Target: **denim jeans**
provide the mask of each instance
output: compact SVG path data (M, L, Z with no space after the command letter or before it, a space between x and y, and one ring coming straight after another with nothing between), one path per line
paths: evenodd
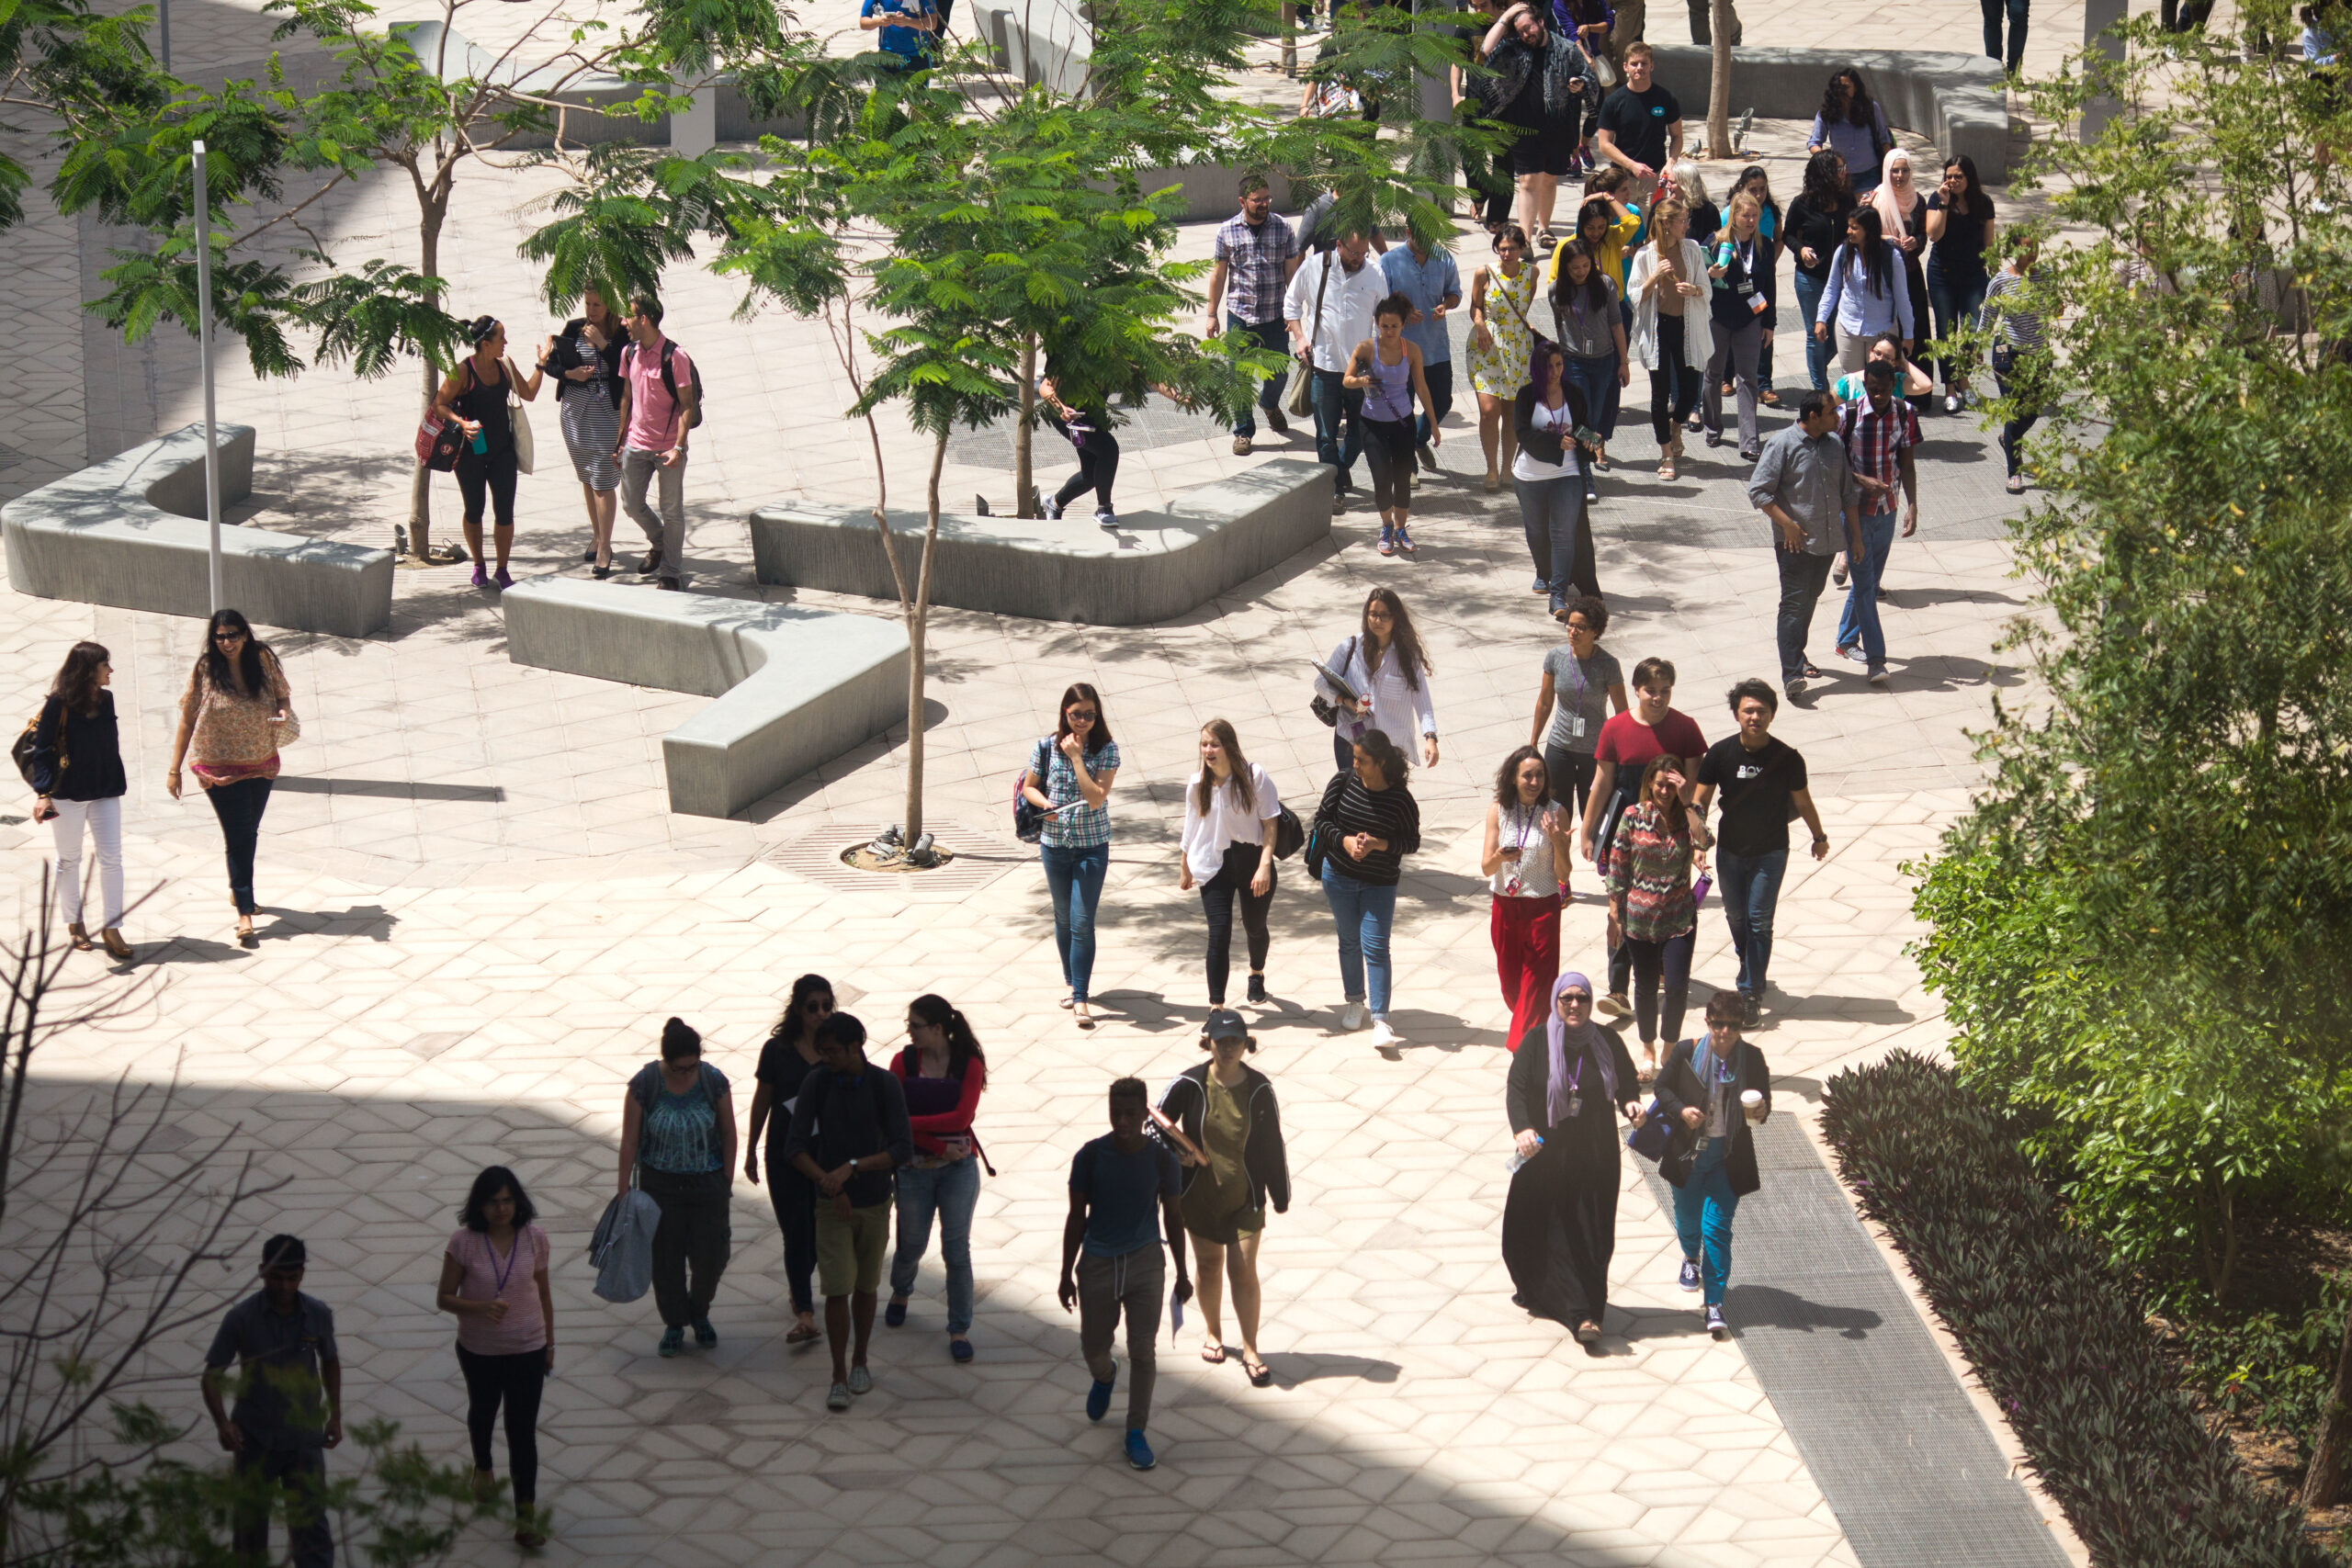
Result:
M929 1248L934 1213L939 1222L941 1254L946 1275L947 1330L951 1335L968 1333L973 1319L974 1279L970 1250L970 1229L980 1189L980 1168L978 1157L968 1157L931 1169L909 1165L897 1170L897 1237L890 1275L892 1298L906 1298L912 1293L921 1262Z
M1565 356L1566 381L1584 397L1591 429L1605 442L1613 437L1622 393L1618 379L1618 359L1613 351L1606 355L1590 357ZM1578 448L1579 468L1589 465L1589 457Z
M1940 347L1957 330L1973 323L1987 291L1988 280L1981 276L1969 283L1954 284L1931 269L1926 276L1937 346ZM1939 356L1936 360L1937 370L1947 390L1969 378L1969 363L1954 358Z
M1425 362L1423 369L1425 381L1436 422L1442 422L1453 407L1453 363L1449 360L1432 364ZM1430 410L1425 409L1416 417L1416 445L1429 444L1433 421Z
M1732 1226L1739 1198L1732 1191L1726 1168L1730 1138L1713 1139L1695 1156L1693 1168L1682 1186L1674 1190L1673 1205L1676 1230L1685 1258L1701 1261L1704 1305L1720 1305L1724 1298L1731 1258Z
M1849 561L1850 585L1838 631L1838 647L1842 649L1860 645L1871 667L1882 666L1885 659L1885 644L1878 609L1878 585L1885 570L1895 534L1896 513L1863 514L1860 526L1864 550L1862 557Z
M1637 1032L1645 1046L1661 1041L1669 1045L1679 1039L1687 1007L1690 974L1695 943L1696 925L1690 931L1655 942L1626 937L1621 950L1630 954L1633 971L1632 985Z
M1317 460L1337 467L1337 488L1343 492L1352 488L1351 468L1363 446L1364 435L1362 413L1365 392L1343 388L1341 372L1316 369L1313 373L1313 400Z
M209 787L205 792L220 823L224 840L228 877L237 913L249 916L256 912L254 886L258 830L274 784L271 779L256 777Z
M1600 596L1588 513L1583 502L1583 480L1572 476L1541 480L1511 479L1521 513L1523 530L1536 577L1548 584L1550 608L1556 612L1566 604L1572 589L1578 593Z
M1344 998L1351 1001L1366 998L1368 970L1370 1011L1377 1019L1388 1015L1392 994L1392 970L1389 942L1397 887L1361 882L1339 871L1334 859L1327 859L1321 883L1335 917Z
M1109 861L1109 846L1069 847L1041 844L1041 857L1053 903L1056 947L1075 1001L1087 1001L1095 949L1095 917Z
M1229 311L1227 315L1227 330L1230 334L1250 336L1261 348L1279 354L1288 350L1288 333L1284 323L1280 318L1265 324L1252 324ZM1287 374L1281 374L1265 382L1261 389L1256 406L1272 413L1280 411L1283 393L1287 384ZM1257 428L1254 413L1246 407L1231 428L1236 436L1254 436Z
M1811 621L1828 578L1833 557L1800 551L1792 552L1776 544L1774 550L1781 588L1777 624L1778 645L1783 684L1796 680L1804 674L1805 647Z
M1744 998L1759 998L1765 991L1778 895L1786 872L1790 851L1783 848L1741 856L1725 850L1718 852L1719 889L1739 965L1736 988Z
M1828 390L1827 367L1834 345L1815 339L1813 329L1821 299L1826 288L1826 282L1799 270L1792 276L1804 337L1808 384L1815 389Z
M2004 62L2010 72L2019 69L2028 31L2029 0L1980 0L1983 19L1984 50L1988 58ZM2002 32L2003 11L2006 7L2008 34L2005 61Z

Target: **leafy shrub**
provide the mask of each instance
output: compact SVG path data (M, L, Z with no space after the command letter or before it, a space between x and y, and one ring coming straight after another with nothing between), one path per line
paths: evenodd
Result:
M2233 1322L2188 1321L2177 1325L2187 1376L2221 1409L2272 1431L2293 1435L2299 1459L2308 1459L2332 1386L2335 1359L2344 1333L2346 1310L2341 1281L2335 1282L2326 1303L2305 1314L2299 1323L2272 1311L2262 1311Z
M2204 1427L2154 1348L2134 1292L2092 1238L2068 1225L2017 1145L2013 1127L1960 1084L1953 1070L1906 1052L1840 1075L1828 1085L1822 1126L1865 1213L1886 1227L2024 1445L2030 1463L2102 1568L2327 1568L2333 1560L2303 1537L2301 1510L2263 1495L2242 1472L2225 1440Z

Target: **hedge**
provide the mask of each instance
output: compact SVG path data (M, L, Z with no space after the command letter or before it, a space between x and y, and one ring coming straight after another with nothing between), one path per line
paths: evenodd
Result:
M2002 1114L1962 1089L1949 1066L1901 1051L1875 1066L1839 1073L1827 1087L1821 1126L1863 1212L1887 1230L2021 1441L2030 1464L2101 1568L2335 1568L2335 1560L2305 1537L2301 1509L2253 1485L2223 1437L2209 1430L2179 1388L2145 1323L2135 1291L2109 1267L2096 1238L2071 1228L2020 1153Z

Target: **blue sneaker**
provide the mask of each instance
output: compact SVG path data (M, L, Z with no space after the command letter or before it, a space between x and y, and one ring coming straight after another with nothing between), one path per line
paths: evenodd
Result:
M716 1348L719 1338L707 1316L694 1320L692 1326L697 1346L705 1350Z
M1680 1290L1694 1292L1701 1289L1700 1269L1696 1260L1686 1258L1681 1263L1678 1280Z
M1113 1380L1092 1382L1086 1402L1087 1414L1091 1422L1100 1422L1107 1413L1115 1382L1115 1375Z
M1731 1336L1720 1304L1709 1304L1704 1309L1705 1326L1712 1337L1717 1340L1727 1340Z
M1156 1458L1141 1429L1130 1429L1125 1435L1125 1447L1127 1459L1132 1468L1141 1471L1151 1470L1156 1464Z
M684 1331L683 1327L673 1326L666 1329L657 1346L657 1353L662 1358L674 1358L682 1352L684 1341Z

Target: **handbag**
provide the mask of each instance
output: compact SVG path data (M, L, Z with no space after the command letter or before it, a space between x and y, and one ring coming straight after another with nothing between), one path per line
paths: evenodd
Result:
M1299 852L1306 841L1306 830L1293 809L1285 805L1279 809L1274 834L1274 852L1277 860L1286 860Z
M1285 395L1285 406L1292 416L1306 418L1312 414L1313 346L1319 324L1332 265L1331 254L1326 253L1322 258L1322 270L1318 282L1315 312L1306 333L1308 347L1294 366Z
M1337 705L1317 691L1310 697L1310 713L1327 728L1336 728L1340 714ZM1341 665L1342 674L1354 658L1358 638L1351 636L1349 644L1349 650Z
M275 725L275 734L277 744L281 747L300 741L301 734L301 726L299 717L289 706L285 718Z
M508 411L512 440L519 473L529 474L534 471L535 446L533 432L525 405L515 390L518 379L511 358L504 362L509 391Z
M1620 79L1619 72L1605 54L1589 54L1594 77L1604 94L1618 85Z
M1653 1097L1640 1122L1626 1134L1625 1144L1629 1149L1654 1163L1660 1161L1666 1154L1670 1144L1673 1131L1670 1120L1660 1108L1657 1100Z
M28 788L33 785L35 740L41 716L38 714L28 723L12 747L11 757ZM61 717L57 763L58 773L62 775L70 764L63 744L63 725Z
M1036 744L1030 765L1016 774L1013 781L1013 818L1016 838L1024 844L1040 842L1046 812L1026 797L1025 782L1034 773L1043 784L1046 771L1045 741L1041 739Z
M454 421L445 422L428 411L420 423L415 436L414 446L417 463L434 471L447 472L454 469L463 445L464 434Z
M1529 333L1531 339L1529 363L1522 377L1523 383L1532 384L1533 379L1533 364L1539 356L1556 348L1553 341L1532 326L1507 288L1498 288L1500 298ZM1533 269L1531 262L1528 265L1531 275ZM1508 279L1500 279L1498 273L1498 281L1507 284Z

